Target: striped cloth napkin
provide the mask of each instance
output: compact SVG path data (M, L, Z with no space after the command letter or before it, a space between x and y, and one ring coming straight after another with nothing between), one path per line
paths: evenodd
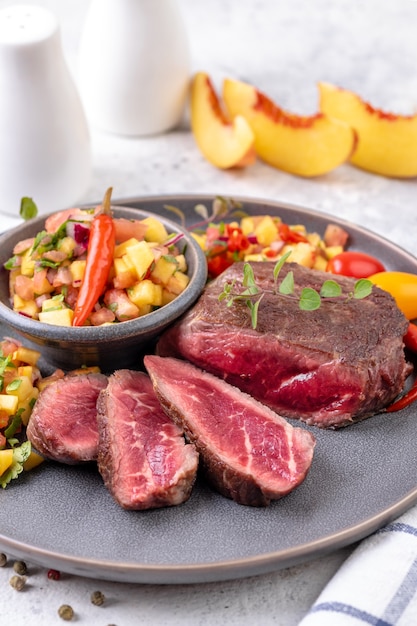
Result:
M382 626L417 626L417 505L396 520L376 532L361 542L326 586L299 626L359 626L363 625Z

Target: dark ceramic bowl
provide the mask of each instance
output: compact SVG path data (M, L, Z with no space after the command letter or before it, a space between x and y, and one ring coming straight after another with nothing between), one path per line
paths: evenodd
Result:
M142 354L149 348L154 339L189 308L199 296L205 284L207 276L207 266L204 253L189 232L176 223L164 217L139 209L113 206L113 216L134 219L142 219L152 215L158 218L165 226L169 233L182 233L183 237L190 281L187 287L175 300L148 314L136 319L111 325L92 327L64 327L42 323L14 312L10 305L9 294L8 273L3 264L11 257L14 245L21 240L32 237L42 230L47 216L43 215L24 223L0 236L0 323L10 330L10 335L21 339L24 344L41 351L43 368L51 371L57 367L68 370L84 366L98 365L104 373L120 368L140 366Z

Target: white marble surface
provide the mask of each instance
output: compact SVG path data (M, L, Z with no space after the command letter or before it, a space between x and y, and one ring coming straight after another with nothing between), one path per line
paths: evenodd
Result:
M218 86L225 75L250 81L274 98L280 105L297 113L313 113L317 106L316 81L326 80L357 91L376 106L407 114L417 111L417 2L412 0L337 0L248 0L244 2L229 0L179 0L188 29L194 69L209 71ZM182 128L165 135L143 139L130 139L101 134L91 129L93 152L93 177L87 194L80 201L96 201L111 184L116 198L176 192L203 192L233 196L244 195L300 204L351 220L374 230L416 254L417 242L416 180L400 181L375 176L346 165L319 179L303 180L273 169L259 161L247 171L222 172L215 169L200 156L189 130L185 114ZM61 603L69 603L75 608L77 624L128 626L132 624L231 625L242 626L255 624L295 626L351 550L346 548L315 561L260 577L206 585L152 586L103 582L64 575L60 581L48 580L44 569L30 565L27 587L20 595L7 584L13 570L10 565L0 570L0 623L4 624L41 626L62 623L56 612ZM76 79L77 53L80 31L88 4L85 0L27 0L25 4L38 4L51 9L60 19L65 54ZM101 589L108 599L103 607L94 607L88 597L96 589ZM18 3L0 0L0 7Z

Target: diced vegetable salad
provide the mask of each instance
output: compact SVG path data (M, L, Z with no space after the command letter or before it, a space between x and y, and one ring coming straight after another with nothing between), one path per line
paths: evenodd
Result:
M5 266L10 272L10 296L13 309L22 314L45 323L72 327L78 295L86 272L88 260L89 241L93 222L100 210L96 209L72 209L55 214L46 220L44 230L31 239L19 242ZM151 216L140 220L113 218L115 238L114 250L105 286L86 321L86 325L99 325L127 321L145 315L175 299L185 288L189 281L186 259L180 248L182 235L169 234L162 222L155 217ZM96 261L99 270L99 254Z
M261 216L244 216L240 220L229 223L222 222L209 224L204 230L194 230L193 235L207 256L209 276L213 278L222 272L235 261L274 261L291 251L288 260L308 267L325 271L327 267L329 260L343 251L348 239L348 233L338 226L329 224L322 238L317 232L309 233L304 225L289 225L285 223L278 217L267 215Z
M29 470L44 460L36 453L31 450L30 442L25 440L24 431L39 393L38 385L42 377L36 364L41 354L34 350L24 347L17 340L5 339L0 344L0 486L4 487L24 470Z

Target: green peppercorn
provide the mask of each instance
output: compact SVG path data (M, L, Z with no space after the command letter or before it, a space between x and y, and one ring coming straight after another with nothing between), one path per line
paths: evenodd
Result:
M26 577L17 575L13 575L15 576L12 576L9 582L12 587L13 588L18 591L21 591L24 587L26 583Z
M21 576L25 576L27 573L27 566L25 562L23 561L15 561L13 565L13 568L15 572Z
M64 604L60 606L58 610L58 614L60 618L66 621L70 621L74 618L74 613L73 609L70 605Z
M7 563L8 560L6 555L4 553L0 553L0 567L4 567Z
M94 591L91 595L90 599L91 599L92 604L99 606L103 605L105 598L104 594L100 591Z

